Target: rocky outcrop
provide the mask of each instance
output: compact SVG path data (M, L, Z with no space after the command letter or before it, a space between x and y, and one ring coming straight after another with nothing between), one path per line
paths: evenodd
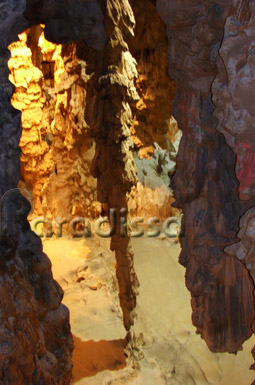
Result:
M172 191L169 187L172 175L175 173L176 165L176 161L175 159L178 148L180 137L180 132L178 131L174 142L175 148L171 151L162 149L155 141L153 144L153 154L150 155L149 159L145 158L140 159L139 152L134 152L134 159L138 171L137 173L138 183L132 188L128 205L131 218L138 217L149 220L149 218L156 217L162 221L173 216L180 216L180 212L178 209L171 206L174 200Z
M112 1L101 5L104 12L109 40L103 54L92 51L81 40L78 44L58 45L46 41L49 18L59 19L59 10L39 9L46 14L40 17L47 27L34 26L20 36L20 41L13 43L10 47L12 57L9 62L11 81L17 86L12 101L13 106L21 110L23 130L20 143L21 151L21 179L19 185L33 205L32 217L43 215L50 219L61 217L69 220L75 215L95 217L101 212L101 206L97 200L95 192L96 186L94 177L98 179L98 199L102 204L104 215L109 207L116 208L118 217L117 232L113 237L112 246L117 255L117 271L125 325L128 330L133 322L132 310L135 306L135 297L137 281L133 268L132 255L129 239L124 239L123 235L129 228L125 223L125 213L121 209L129 210L131 216L157 217L164 219L180 211L171 207L172 195L169 185L170 179L175 170L175 157L180 137L177 125L171 115L171 103L174 93L174 85L167 73L167 38L164 25L156 13L155 3L151 1L143 17L141 13L141 5L136 4L120 3ZM34 25L37 20L34 13L36 9L32 4L26 14ZM162 49L164 54L158 64L157 59ZM137 186L136 169L138 165L139 170L138 177L140 181ZM153 12L155 16L153 23L149 22ZM151 173L155 180L150 183ZM53 34L53 23L49 27ZM158 39L163 43L158 46ZM148 172L148 178L143 177Z
M253 92L254 80L253 76L254 44L254 6L253 2L243 1L228 15L225 26L223 40L219 52L219 56L217 62L218 74L213 83L213 100L216 107L214 114L218 120L217 129L223 133L228 144L236 155L237 160L235 169L237 178L239 182L238 188L240 199L247 200L254 198L255 189L254 168L254 156L255 146L254 129Z
M252 102L253 97L254 73L254 51L255 11L254 2L242 1L233 7L227 18L224 31L224 34L217 61L218 74L214 80L212 89L213 93L213 100L216 107L214 113L218 120L217 128L224 136L228 145L236 155L235 173L239 183L238 188L239 198L244 201L253 201L254 206L255 183L254 172L255 149L254 126L254 114ZM254 207L253 207L240 218L240 230L238 234L239 242L224 249L226 254L231 257L236 257L246 267L255 284L254 267ZM255 359L255 347L252 352ZM255 369L254 363L250 368ZM254 333L254 319L252 326Z
M97 217L101 212L101 206L96 199L96 181L90 174L91 161L95 153L95 146L84 118L84 113L86 98L85 84L88 80L85 69L85 63L78 60L75 53L77 45L73 44L66 46L53 44L45 40L43 28L39 26L35 26L20 35L19 41L9 46L11 57L8 64L11 73L10 80L16 87L11 104L22 112L22 134L20 142L21 154L21 174L19 186L32 205L33 209L30 218L44 216L51 220L60 217L70 221L75 216Z
M19 143L21 132L20 113L9 104L14 88L8 79L7 63L10 57L7 46L17 39L17 34L39 23L45 23L45 37L55 43L68 44L63 48L53 45L35 55L39 45L32 39L28 43L29 31L22 35L20 43L14 43L10 66L19 83L14 99L17 107L23 110L22 174L23 182L29 181L38 213L48 213L48 203L54 215L82 214L90 189L95 186L90 174L97 179L97 198L108 216L110 207L116 209L117 227L110 246L115 252L120 301L126 329L131 334L134 321L138 283L133 264L133 254L130 242L130 219L126 217L137 180L137 164L145 159L152 162L161 179L166 179L174 173L170 157L155 161L156 151L173 151L169 131L173 96L173 113L183 133L177 158L177 170L171 184L175 194L175 207L182 210L183 216L180 238L182 249L180 261L186 268L186 284L192 295L193 323L212 351L237 352L254 329L253 233L254 181L254 163L253 112L252 108L254 49L253 45L254 19L254 2L201 1L196 0L178 1L162 0L142 2L119 0L99 0L102 12L94 1L43 1L27 0L27 8L24 2L1 2L0 52L1 62L0 102L1 120L0 195L17 186L20 177ZM3 297L10 307L1 317L2 377L6 383L21 384L30 382L68 384L70 378L72 345L67 310L61 305L62 291L52 278L49 262L42 250L40 240L31 232L26 218L29 210L28 202L19 196L26 210L18 214L17 196L7 196L7 210L3 210L1 240L1 266ZM25 65L33 75L32 80L18 79L15 70L19 44L27 54ZM26 88L31 109L27 116L18 96L22 88ZM34 145L39 154L34 161L31 156L33 149L26 138L26 130L31 130ZM86 156L94 158L89 172ZM167 27L167 38L164 25L156 13L156 2L158 12ZM169 175L164 174L163 160L167 164ZM105 18L107 43L102 22L103 14ZM14 297L18 284L20 288L16 303ZM52 80L52 62L57 70ZM18 342L14 336L17 330L21 330ZM38 166L40 171L36 180L34 169ZM69 205L61 208L61 199ZM241 230L237 236L241 216ZM55 195L61 189L63 196ZM160 215L172 214L166 210ZM40 189L45 198L41 200ZM41 32L35 34L39 40Z
M0 325L1 383L6 384L54 384L65 385L70 383L71 377L72 362L71 358L73 345L70 330L68 309L61 304L63 294L62 290L52 277L50 260L43 252L40 239L31 231L27 218L30 208L29 202L16 189L20 176L20 155L19 142L21 134L21 113L13 108L10 102L14 89L8 78L9 72L7 64L10 54L7 48L9 44L18 39L17 34L22 32L34 23L39 23L54 16L59 18L46 27L49 38L54 37L54 42L62 42L63 30L67 22L78 35L71 35L71 39L82 37L89 39L88 25L94 14L93 36L88 43L95 48L101 48L105 41L101 13L96 2L90 2L84 10L83 4L79 3L80 7L73 7L70 2L62 4L60 8L64 15L50 14L54 9L53 5L46 1L41 3L38 10L38 2L28 1L27 8L24 1L1 2L0 52L1 59L0 64L1 69L0 92L1 132L0 136L1 150L1 167L0 182L1 212L0 250L1 254L1 306Z
M214 107L211 98L211 86L214 78L217 74L217 60L219 48L223 38L225 22L232 9L230 4L223 1L216 3L209 1L202 3L195 0L184 2L157 0L157 10L166 24L169 41L169 74L176 84L176 94L174 102L174 115L183 134L177 159L177 171L172 181L176 201L175 206L181 208L184 214L180 239L182 247L180 261L186 268L186 284L192 295L192 321L212 351L224 351L235 352L241 349L242 343L251 335L254 316L253 297L254 285L245 266L237 258L224 254L224 248L236 241L239 218L247 209L253 206L252 200L243 203L239 200L237 191L238 183L235 174L235 157L222 136L216 129L217 121L212 115ZM226 111L224 101L221 106Z
M20 142L21 154L21 175L19 186L22 192L30 201L32 208L29 219L42 216L54 221L57 217L64 218L69 222L73 216L84 216L91 219L98 218L102 210L100 203L96 200L96 180L90 173L91 164L95 153L95 143L92 130L85 120L84 111L86 103L91 104L86 94L86 85L90 78L86 71L86 61L76 57L76 44L59 45L46 41L43 27L38 25L31 28L19 36L19 41L12 43L9 47L11 55L8 65L11 73L10 80L16 87L11 104L22 112L22 134ZM167 38L164 24L156 13L155 4L151 1L146 12L141 12L141 3L131 3L136 21L134 36L127 38L129 49L133 57L133 70L136 74L135 79L135 87L129 91L135 95L129 102L132 112L132 124L129 132L133 143L132 150L138 171L138 181L132 190L128 204L130 216L157 217L163 219L176 214L179 210L171 208L172 192L169 188L170 179L175 170L175 160L180 138L178 127L171 114L171 101L174 95L174 86L167 72ZM123 76L128 79L128 70ZM68 226L63 226L64 232Z
M168 62L167 51L168 43L165 26L157 13L155 5L155 1L150 0L146 2L146 7L143 1L134 1L130 1L136 22L134 33L134 38L128 40L130 50L137 63L137 68L138 76L136 80L136 87L139 95L139 99L135 104L131 104L133 115L133 120L131 130L131 134L134 145L134 150L137 151L140 158L145 158L154 153L154 141L163 149L173 150L172 141L170 135L174 135L177 127L172 123L172 102L175 92L175 88L174 83L168 75Z
M41 241L31 230L27 218L28 213L31 207L26 199L18 191L13 189L3 196L1 203L1 290L2 294L0 327L1 377L3 383L18 384L30 383L55 384L69 384L72 372L72 360L71 356L73 345L69 322L69 311L62 303L63 291L53 278L51 271L51 263L47 256L43 253Z
M96 142L96 153L92 163L92 175L98 179L98 200L103 204L107 212L107 208L116 208L116 231L111 240L111 248L116 254L116 273L118 278L120 303L123 312L125 328L129 331L134 321L134 312L138 283L133 264L133 254L130 244L130 237L125 218L128 208L128 195L132 186L136 183L136 170L132 154L132 143L130 135L130 127L132 123L132 115L129 102L138 99L134 83L137 73L134 60L127 47L126 36L133 34L135 21L132 10L128 3L121 0L116 4L111 0L101 4L105 18L108 40L104 51L98 53L87 50L82 44L77 44L77 56L87 62L87 74L95 73L88 83L87 94L86 120L91 128Z
M77 44L77 56L87 63L87 73L95 75L88 81L86 119L96 140L96 152L92 166L92 174L98 179L98 199L106 209L117 208L117 232L113 235L111 246L116 253L117 263L117 275L119 283L120 301L124 316L124 323L128 331L134 321L137 287L137 280L133 265L133 257L129 238L130 234L129 218L126 226L127 238L123 238L123 231L120 224L125 224L125 212L130 208L132 214L145 213L146 209L139 210L139 202L145 189L138 190L138 197L134 197L134 187L137 183L136 175L137 171L135 159L138 153L138 158L149 158L155 151L155 142L161 146L176 152L168 135L171 124L171 105L168 100L173 98L174 86L167 74L167 56L165 51L158 63L159 51L167 47L167 40L164 25L156 13L155 2L150 1L145 8L140 3L109 0L101 3L109 39L103 53L97 53L86 50L83 44ZM164 201L160 204L157 212L154 208L152 214L168 215L169 211L163 208L163 202L167 202L170 208L171 198L166 186L161 190ZM157 158L157 167L161 176L163 166ZM162 47L157 44L158 40L162 41Z

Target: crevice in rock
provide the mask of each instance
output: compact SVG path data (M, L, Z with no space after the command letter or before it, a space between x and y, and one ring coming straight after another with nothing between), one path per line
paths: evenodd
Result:
M117 215L117 232L112 236L111 249L116 253L116 269L120 298L130 355L135 354L137 340L133 328L136 316L135 308L139 285L135 270L130 237L131 226L128 212L139 213L135 195L137 175L145 180L146 172L145 161L154 163L155 172L162 180L170 177L175 196L175 209L158 211L161 216L174 215L182 210L183 216L180 237L182 249L179 261L186 269L186 284L191 293L192 321L211 351L237 353L254 330L254 184L255 151L253 126L254 8L253 1L244 0L239 3L189 0L183 2L163 0L152 1L99 0L102 15L95 1L67 2L26 0L1 3L0 48L0 145L1 149L0 166L1 223L0 244L2 305L0 349L3 382L11 384L38 383L66 385L70 382L72 343L68 311L61 303L63 291L53 279L49 258L43 253L41 241L30 229L27 218L30 208L29 199L33 206L33 215L64 216L70 219L75 215L109 215L110 208L115 208ZM174 156L173 146L177 129L172 113L182 131L176 169L169 164ZM26 52L26 76L19 77L15 68L21 57L19 50ZM28 199L21 196L18 190L13 190L13 195L3 195L19 185ZM8 62L17 87L14 95L14 87L9 80ZM28 110L20 96L25 94L32 109ZM14 108L22 110L23 133L21 138L21 113ZM169 133L169 127L176 128L173 138ZM165 193L167 205L172 198ZM104 15L107 40L102 22ZM11 44L12 58L7 48ZM164 151L171 152L167 160ZM12 350L5 350L5 346L13 346ZM141 187L140 195L147 191ZM19 213L20 203L24 210ZM10 103L12 96L15 108Z
M10 47L12 55L9 65L11 72L11 79L16 85L16 90L12 100L13 105L22 110L23 131L20 143L22 152L20 188L34 207L29 219L44 215L49 220L66 217L67 222L75 216L85 216L91 219L96 218L99 213L107 215L110 207L116 208L118 214L117 233L113 238L112 247L117 253L117 275L119 280L120 300L123 310L125 327L129 330L133 320L132 312L135 306L136 277L132 266L133 256L130 244L130 238L126 239L120 234L120 225L126 214L121 215L121 209L129 210L130 216L158 216L162 220L172 215L179 215L179 210L171 208L172 196L168 185L175 168L175 156L179 140L178 128L171 114L171 104L169 100L174 96L174 86L167 73L167 38L164 25L158 15L153 25L149 23L152 13L157 12L153 1L141 23L139 19L141 9L133 4L135 15L127 8L127 32L125 36L126 43L118 33L118 23L114 28L113 16L109 10L110 5L105 9L110 41L105 49L110 58L105 62L99 58L106 55L88 49L81 40L78 44L56 45L44 39L45 26L33 26L20 36L20 41L13 43ZM153 164L146 167L154 169L157 180L154 185L143 180L137 184L136 173L136 165L144 159ZM158 69L157 56L162 48L164 53ZM91 176L90 169L98 179L98 203L96 193L96 180ZM98 114L97 104L93 112L93 99L103 111L102 116ZM142 40L140 29L146 32L147 39ZM133 37L134 16L138 26ZM154 30L158 30L158 36L151 41ZM162 46L156 46L157 39L162 39ZM103 130L103 126L112 127L112 131ZM114 48L118 41L120 43L119 52ZM119 160L119 167L115 167L116 155ZM95 143L99 146L95 155ZM119 99L119 92L123 95L123 99ZM98 172L99 163L103 171ZM83 116L86 108L88 116ZM138 66L134 57L138 58ZM149 66L148 59L153 62Z

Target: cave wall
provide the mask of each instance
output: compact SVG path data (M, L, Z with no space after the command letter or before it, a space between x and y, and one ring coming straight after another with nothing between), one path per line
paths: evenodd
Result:
M153 143L157 142L160 147L164 149L171 149L171 137L168 135L174 135L178 129L171 120L172 116L172 101L175 94L175 88L174 83L168 75L168 58L167 51L168 43L165 26L156 11L155 5L155 1L150 1L146 2L146 10L143 2L131 1L130 2L135 18L136 23L134 31L134 37L128 40L129 48L132 56L136 59L138 76L135 82L139 98L136 103L131 105L133 113L133 120L131 130L131 134L134 145L134 149L138 151L138 156L143 159L154 152Z
M96 145L96 153L92 163L91 171L93 176L97 178L98 199L107 209L116 208L117 228L111 239L111 249L116 253L116 273L118 278L120 303L123 312L124 324L129 331L134 322L138 282L133 264L133 255L127 223L123 230L126 237L122 237L120 225L123 215L122 210L128 210L128 195L132 186L136 184L136 169L132 154L132 143L130 135L130 128L132 121L132 112L128 101L138 99L134 81L137 75L135 62L128 48L125 36L133 35L135 21L131 6L126 2L121 0L117 2L110 0L100 2L105 18L106 31L108 36L107 44L102 52L97 52L86 49L82 42L77 44L77 56L86 61L88 74L94 73L87 85L87 97L90 102L86 109L86 119L93 132Z
M86 62L76 56L76 44L60 45L49 42L45 39L43 26L39 25L31 28L19 36L19 41L12 43L9 47L11 58L8 63L10 71L10 80L16 87L11 104L22 112L22 133L20 142L21 154L21 173L19 185L22 192L29 200L32 206L32 211L29 216L29 220L41 216L54 221L57 217L66 218L68 222L74 217L83 216L91 219L98 218L103 210L97 199L97 184L90 171L95 151L95 143L92 130L85 120L84 112L86 104L90 104L86 92L86 84L91 76L86 73ZM177 149L179 142L180 132L176 123L171 114L171 101L174 95L174 85L167 73L167 38L164 24L155 13L155 4L151 3L146 13L141 13L141 6L133 5L136 21L134 36L128 40L128 45L134 59L134 70L137 72L133 92L137 96L129 103L132 111L131 139L133 143L132 150L138 170L138 179L130 194L128 206L130 215L134 217L158 217L162 220L174 215L179 215L179 210L170 207L173 201L172 192L169 188L170 180L175 170ZM164 53L157 62L160 51ZM124 75L128 79L129 73ZM161 45L156 43L162 41Z
M212 87L213 96L213 100L215 107L214 115L218 120L217 130L223 134L229 147L230 147L236 156L235 171L238 182L238 191L240 199L245 202L254 201L255 185L254 171L255 149L254 122L253 100L254 90L254 48L255 6L254 1L241 1L240 3L236 3L226 19L223 38L217 61L217 67L218 73L214 80ZM240 223L240 229L237 235L238 242L225 248L225 253L230 257L235 257L245 265L255 283L254 244L254 202L252 207L241 216ZM255 331L255 324L253 319L252 330ZM252 352L255 359L255 347ZM250 368L255 369L254 363Z
M162 189L155 187L155 193L151 193L150 188L143 185L137 189L137 164L134 158L149 159L155 155L156 143L171 153L174 160L176 149L173 144L176 140L178 128L172 117L171 106L175 90L174 85L167 73L167 38L164 25L156 12L156 5L154 1L148 2L146 9L136 2L117 1L110 0L99 2L104 15L107 34L109 39L103 51L98 53L87 49L82 43L77 43L77 56L86 62L88 74L94 73L87 85L86 120L91 128L96 142L96 153L92 163L91 174L97 178L98 199L106 209L117 208L117 232L112 236L111 247L116 253L117 264L116 268L119 285L120 301L124 317L124 323L127 330L131 330L136 315L135 310L138 283L133 264L133 253L131 248L129 216L126 227L127 238L123 238L120 228L124 215L122 210L127 211L132 215L149 216L147 207L141 207L141 203L149 204L152 209L150 215L166 217L180 212L171 208L172 199L167 182ZM158 54L163 47L164 53L157 63ZM160 167L159 156L156 162ZM173 174L174 164L171 170Z
M11 105L11 98L15 88L9 80L8 61L11 55L7 47L13 42L18 40L18 35L34 24L46 23L46 30L48 38L56 43L66 42L66 32L68 26L72 41L82 36L91 46L100 50L105 43L105 35L100 11L96 3L80 3L74 8L70 2L61 5L46 2L41 3L30 1L15 1L1 2L0 25L0 66L1 70L0 87L0 107L1 115L0 124L1 162L0 185L1 207L0 251L1 261L0 279L1 295L0 334L0 367L2 384L56 384L63 385L70 384L72 368L72 358L73 342L70 330L68 309L62 303L63 291L53 278L51 270L51 264L47 256L43 253L41 240L31 231L27 218L30 208L28 200L24 198L16 188L20 178L20 153L19 142L21 134L21 113ZM95 24L87 32L87 24L92 16ZM64 11L64 30L58 19Z
M106 42L102 25L102 17L94 2L78 2L74 8L71 0L61 3L57 0L41 2L28 0L27 5L23 2L2 3L0 44L1 70L0 92L1 126L0 191L1 195L18 185L20 178L20 158L21 114L9 104L15 87L8 80L9 44L18 39L17 35L33 25L45 23L45 37L55 43L70 44L62 51L63 73L71 79L69 87L62 89L56 97L56 105L52 110L53 123L60 120L66 128L57 145L77 157L80 153L69 136L79 135L85 121L95 144L95 152L90 171L97 180L97 198L106 210L114 206L117 210L117 231L112 238L111 247L116 253L116 269L125 327L132 337L138 283L133 264L133 254L130 241L130 223L123 220L134 188L137 182L133 149L142 158L152 155L155 124L159 122L156 132L158 143L163 146L167 142L167 131L172 113L170 107L174 96L173 113L183 134L177 159L177 171L172 181L172 187L175 192L175 206L184 213L180 238L182 249L180 261L186 268L186 284L191 293L192 321L212 351L237 352L253 332L254 312L253 249L254 227L254 165L253 113L252 109L254 1L230 2L221 0L216 4L210 0L202 3L196 0L178 1L163 0L149 1L144 7L139 3L116 0L99 1L105 20ZM68 311L61 303L63 293L52 277L49 260L42 250L41 242L30 229L26 218L29 210L29 203L17 192L16 196L6 198L3 204L8 204L2 212L1 249L1 285L6 303L1 307L6 310L1 316L0 347L3 383L20 384L28 382L66 384L70 382L72 341L68 319ZM80 127L66 127L62 117L68 110L68 95L79 86L81 63L86 63L86 79L81 86L81 93L85 92L85 115L78 118L83 122ZM163 25L156 13L156 4L159 15L167 27L167 41ZM62 180L58 188L64 189L65 184ZM75 40L79 40L76 45L69 45ZM21 202L24 210L19 212ZM84 12L83 19L77 16ZM165 53L168 44L168 59ZM102 51L95 51L89 45ZM18 329L20 338L16 338Z
M169 63L169 74L176 84L176 94L174 102L174 115L183 134L177 159L177 171L172 181L172 186L175 192L175 206L180 207L184 213L180 238L182 249L179 262L186 267L186 284L192 295L192 321L212 351L221 351L235 352L241 349L242 344L252 333L252 326L254 318L254 284L248 271L244 264L232 254L224 254L224 248L236 242L240 216L254 205L254 194L246 195L246 202L240 193L238 197L239 162L237 160L237 173L235 173L236 156L229 147L229 126L239 139L236 148L239 142L240 123L245 126L241 112L246 101L240 87L235 89L235 96L239 101L239 121L232 125L235 120L232 108L236 109L237 105L227 90L228 85L233 92L230 77L235 85L237 80L233 71L234 66L232 61L235 56L239 58L240 42L233 51L225 40L233 41L232 35L238 25L230 15L234 12L241 13L244 20L247 20L247 11L244 5L221 1L216 4L210 1L205 2L191 1L181 2L175 1L157 0L157 10L166 24L169 41L168 55ZM221 94L220 107L216 108L215 116L221 118L219 124L213 113L215 108L212 102L211 86L220 69L223 73L224 83L221 72L213 89L214 101L219 105L219 94ZM226 45L229 49L229 76L226 76L220 57L225 58ZM249 175L243 167L243 180L248 181ZM222 121L225 128L219 130L219 126ZM226 138L220 133L227 130ZM228 130L225 125L229 118ZM250 162L246 157L246 165ZM243 189L240 184L239 193Z
M101 8L104 15L108 40L104 50L100 53L93 49L102 49L105 43L105 37L101 24L102 18L94 2L81 2L76 6L70 1L65 2L64 7L57 1L39 3L29 0L20 7L20 3L3 4L5 22L1 25L2 38L1 42L2 76L0 87L3 115L2 125L1 158L3 163L1 195L19 185L26 196L31 199L36 214L47 214L51 211L58 216L72 208L72 214L79 214L79 207L73 208L73 193L85 185L79 182L92 176L97 179L97 196L105 211L112 206L117 209L117 231L112 238L111 247L116 253L116 269L119 286L120 303L123 311L124 325L129 332L135 320L135 308L138 283L133 264L133 253L130 241L130 224L123 219L129 207L130 192L137 182L133 151L135 138L139 136L140 157L149 158L153 153L154 138L152 128L154 124L152 108L156 111L158 100L162 100L163 90L157 91L162 85L158 79L163 75L158 71L153 80L153 86L148 93L154 102L141 115L138 135L132 125L134 116L146 99L138 80L137 63L133 54L145 56L150 49L136 42L132 53L128 45L134 37L135 21L134 12L127 1L101 1ZM9 326L8 311L3 318L7 328L12 328L10 333L3 328L2 336L3 344L14 344L16 353L9 353L2 349L2 376L4 383L26 383L69 384L71 376L72 339L70 331L68 310L61 303L63 292L53 279L49 259L43 252L41 241L30 229L27 217L30 207L29 202L16 190L4 197L3 206L1 241L3 257L3 270L7 266L4 277L14 285L18 277L13 266L18 266L26 294L25 301L32 309L29 318L24 301L19 306L13 305L13 323ZM171 110L168 104L168 97L164 97L164 118L159 120L159 130L156 139L174 153L170 139L174 139L174 133L167 132L171 124ZM162 63L169 97L173 97L173 84L167 77L167 58L165 54ZM83 156L91 157L95 152L90 171L77 176L79 166L83 168L89 164ZM40 42L43 38L41 27L34 27L41 23L45 24L44 35L51 42L41 47ZM18 309L25 315L19 318L23 328L16 341ZM157 23L166 47L166 37L163 24L157 15ZM149 116L150 136L146 139L145 115ZM154 73L153 69L143 66L140 58L141 71ZM7 62L11 71L10 79L17 85L16 93L10 81ZM52 202L57 190L64 194ZM25 329L32 331L24 341ZM153 2L153 8L148 9L147 15L156 10ZM96 149L88 150L88 144L96 145ZM80 204L84 210L84 200L79 196ZM52 76L53 61L57 73ZM149 35L154 34L148 23ZM9 295L13 296L16 292L12 288ZM21 119L24 130L21 138ZM19 67L24 70L25 74L19 73ZM153 46L148 56L153 56ZM79 41L76 45L72 43L73 39ZM61 204L64 196L66 205ZM14 365L8 364L9 357ZM8 302L15 302L12 296ZM156 59L152 66L157 67ZM130 333L131 340L136 338ZM50 149L53 142L55 149ZM21 203L24 210L19 210ZM61 48L58 43L66 45ZM8 50L10 45L12 56Z
M175 171L176 161L176 155L179 147L180 133L177 123L172 116L172 103L175 93L174 81L168 75L168 57L167 53L168 41L165 26L157 13L155 1L146 1L146 8L143 1L130 1L130 2L136 21L134 32L134 37L128 39L128 44L130 51L136 62L138 76L135 83L139 99L136 103L131 103L133 118L132 125L130 129L135 161L138 171L138 183L132 188L129 200L129 210L131 215L144 218L157 217L163 220L172 216L180 216L180 211L170 205L174 202L172 191L169 187L171 179Z
M32 213L29 218L43 216L51 220L58 217L65 218L69 221L74 216L98 217L101 212L101 206L96 197L96 179L91 176L90 170L91 162L95 153L95 145L84 117L86 98L85 84L87 80L86 71L86 63L78 60L75 53L76 47L75 43L65 46L59 45L46 41L43 29L40 25L33 27L20 35L19 41L10 44L11 58L8 63L10 71L10 80L16 87L11 104L22 112L22 133L20 142L21 154L21 174L19 186L22 192L29 200L32 206Z

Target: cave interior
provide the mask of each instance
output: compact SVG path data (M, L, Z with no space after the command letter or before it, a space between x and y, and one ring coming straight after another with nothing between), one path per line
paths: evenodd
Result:
M255 89L255 1L139 0L3 0L0 4L0 185L1 204L0 235L0 385L81 385L98 384L205 385L248 385L254 376L255 344L251 340L255 331L255 137L254 133L255 115L253 94Z

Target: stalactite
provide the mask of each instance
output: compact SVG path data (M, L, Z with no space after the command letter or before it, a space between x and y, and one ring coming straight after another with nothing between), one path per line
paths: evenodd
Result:
M43 27L36 26L20 35L20 41L13 43L10 47L12 56L8 63L11 73L11 81L17 86L12 99L12 105L22 111L22 134L20 142L21 154L21 176L19 186L23 194L28 197L33 207L33 211L29 218L44 216L51 220L60 217L70 221L75 216L97 217L101 211L101 206L96 199L96 181L90 174L90 164L95 152L95 146L86 122L84 118L84 113L86 96L85 85L87 81L84 62L78 60L76 56L76 44L71 44L66 46L56 45L45 40Z
M95 73L88 83L86 117L96 141L96 153L92 165L92 175L98 179L98 200L109 208L116 208L117 218L116 231L111 240L111 248L116 254L116 272L119 284L119 291L120 303L123 313L125 327L129 331L134 322L134 312L138 283L133 264L133 252L131 248L129 228L128 223L121 231L121 209L128 211L128 195L132 187L136 182L136 170L132 155L132 143L130 135L130 129L132 122L132 116L129 103L139 98L136 92L134 81L137 75L136 66L125 40L125 35L133 35L135 21L131 8L127 2L122 1L116 2L110 0L101 3L104 12L108 38L107 44L103 52L96 54L86 50L78 43L77 50L78 56L86 61L88 73Z
M3 383L14 384L37 383L65 385L70 384L72 343L67 309L61 304L63 292L52 276L50 261L43 252L41 241L30 229L27 218L30 208L29 202L16 190L6 195L9 190L17 187L20 177L20 159L21 115L10 103L15 87L8 80L9 44L18 40L17 35L40 23L45 23L45 37L55 44L66 44L61 53L63 79L59 81L51 122L54 130L65 126L55 149L62 150L74 168L68 178L84 188L84 178L78 173L83 166L75 161L81 154L76 145L86 137L87 143L96 143L91 169L92 176L97 179L97 194L105 212L115 208L117 220L116 231L112 236L111 247L116 253L116 270L119 286L119 296L128 337L132 337L138 284L133 261L128 212L131 192L137 181L133 150L137 151L141 158L153 155L153 141L163 146L167 141L167 131L172 112L172 101L174 94L173 113L183 134L177 159L177 171L171 183L175 193L175 207L182 210L183 216L180 238L182 249L179 262L186 267L186 284L191 293L192 321L212 351L236 353L254 330L254 201L255 181L254 177L255 147L253 131L254 35L254 1L205 1L150 0L140 2L121 0L99 0L102 12L95 1L68 1L53 0L18 2L1 2L0 27L0 153L0 197L4 197L1 202L0 265L1 316L0 321L0 370ZM79 89L83 95L76 104L82 104L82 112L67 106ZM59 156L55 152L55 174L67 174ZM81 205L68 205L73 214L79 214L84 204L83 196ZM47 68L40 68L46 80L53 81L46 76L51 70L51 64L47 63ZM163 25L156 14L155 5L166 27L168 42ZM40 59L31 56L33 66L40 66ZM46 135L45 153L52 138ZM29 181L35 183L38 197L42 184ZM102 21L104 15L107 35L107 43ZM63 119L62 113L71 115L70 119ZM63 189L66 183L62 181L57 187ZM52 168L48 165L45 181ZM168 43L168 77L166 55ZM73 203L73 195L67 201ZM148 86L149 73L152 80ZM150 24L150 14L154 17Z

